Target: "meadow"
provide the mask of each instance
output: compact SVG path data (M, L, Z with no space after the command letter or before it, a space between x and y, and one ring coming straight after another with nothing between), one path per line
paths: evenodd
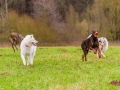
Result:
M91 52L87 55L88 61L86 62L82 62L81 57L82 53L83 53L80 46L57 46L55 47L38 47L37 50L36 55L34 59L34 65L30 66L23 66L22 61L20 55L20 49L15 55L14 53L12 49L13 48L2 48L1 46L0 51L0 90L119 90L120 88L119 86L110 85L111 80L120 80L120 47L118 46L110 46L107 52L105 53L106 57L99 58L98 59L96 55Z

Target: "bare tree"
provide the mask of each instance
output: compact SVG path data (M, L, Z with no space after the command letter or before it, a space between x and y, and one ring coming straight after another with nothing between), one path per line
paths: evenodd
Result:
M53 18L57 16L56 11L56 7L55 0L37 0L32 2L34 3L33 9L34 11L34 15L38 17L39 16L43 15L43 13L45 13L49 14L51 18Z
M4 23L6 18L8 18L8 7L11 3L13 0L8 0L10 1L5 0L1 0L0 3L1 4L0 7L0 16L2 24L2 27L4 27Z
M61 23L62 20L60 15L57 10L57 7L56 0L34 0L33 3L33 16L39 18L43 18L41 17L45 18L46 15L50 20L49 23L51 25L55 25L53 26L59 28L60 26L60 29L63 25L62 24L64 23Z

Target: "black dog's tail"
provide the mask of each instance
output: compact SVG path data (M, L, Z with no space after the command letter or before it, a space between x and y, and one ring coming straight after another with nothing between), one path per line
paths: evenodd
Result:
M84 45L86 47L85 41L83 40L81 44L81 48L84 49Z
M81 44L81 46L86 46L85 41L84 39Z

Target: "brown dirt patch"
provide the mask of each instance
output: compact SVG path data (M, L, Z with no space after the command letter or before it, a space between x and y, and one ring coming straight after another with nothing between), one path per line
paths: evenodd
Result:
M8 75L11 73L6 72L2 72L4 73L0 73L0 77L1 76L9 74Z
M120 86L120 81L118 80L112 80L110 83L111 85Z

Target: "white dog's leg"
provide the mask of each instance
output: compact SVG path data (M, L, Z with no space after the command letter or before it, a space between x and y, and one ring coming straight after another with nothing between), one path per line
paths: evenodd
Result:
M33 65L33 59L34 57L32 55L30 64Z
M97 56L99 59L98 55L98 51L97 54Z
M31 50L30 60L30 64L33 65L33 62L36 50L36 46L33 46Z
M25 56L21 54L21 57L24 65L26 65Z
M28 56L27 66L28 65L30 64L30 56Z
M31 56L28 57L28 61L27 65L31 64L32 66L33 64L33 57Z
M97 56L99 59L98 50L97 52Z
M101 53L104 58L105 56L103 52L102 51Z

